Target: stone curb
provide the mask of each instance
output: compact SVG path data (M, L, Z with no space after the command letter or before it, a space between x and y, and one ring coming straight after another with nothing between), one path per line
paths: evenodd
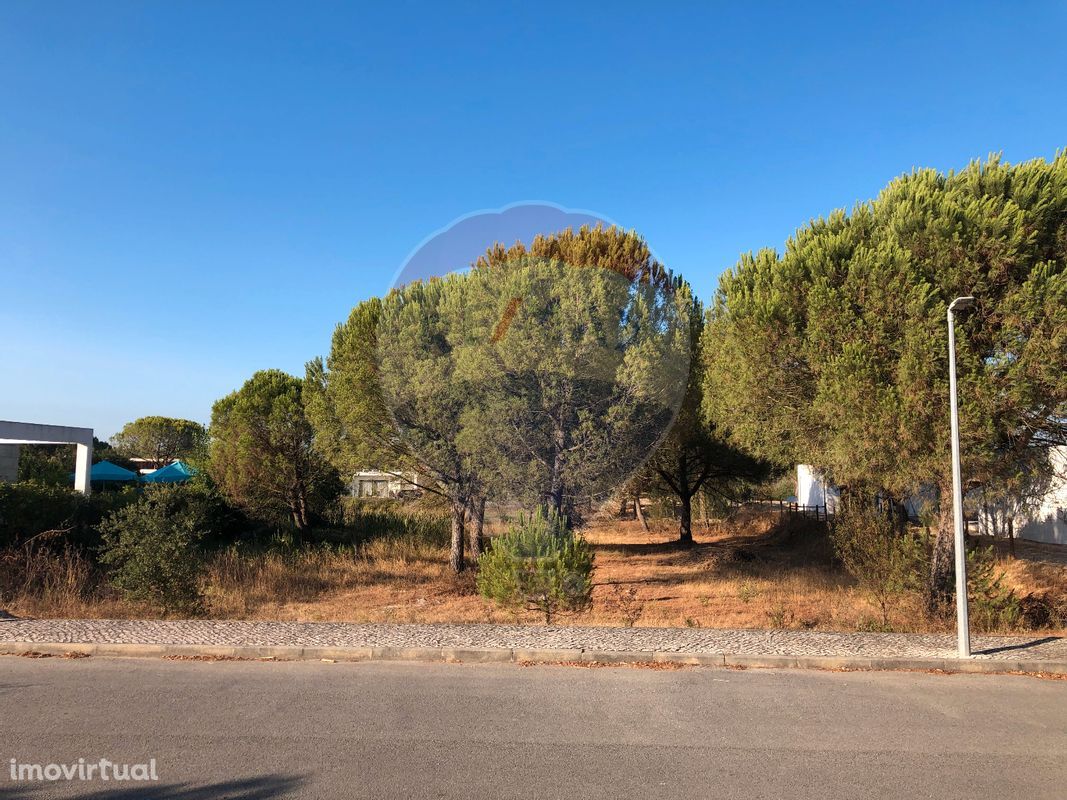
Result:
M28 642L0 641L0 655L19 655L29 653L52 655L75 654L110 657L195 657L251 659L353 661L403 661L463 663L543 663L578 662L616 664L641 663L671 663L696 666L751 668L890 671L895 670L939 671L957 673L992 673L1019 672L1067 675L1067 661L1019 660L972 660L893 657L755 655L703 652L651 651L604 651L583 649L392 647L231 646L188 644L159 644Z

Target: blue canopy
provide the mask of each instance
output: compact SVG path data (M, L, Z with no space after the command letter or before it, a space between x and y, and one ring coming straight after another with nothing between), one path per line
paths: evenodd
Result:
M123 482L138 481L138 474L105 460L91 465L90 476L90 482L99 482L106 481Z
M149 483L178 483L187 481L198 472L193 468L180 461L175 462L142 476L142 481Z

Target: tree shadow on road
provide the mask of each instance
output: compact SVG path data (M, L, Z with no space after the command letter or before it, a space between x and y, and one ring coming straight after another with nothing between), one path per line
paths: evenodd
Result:
M120 786L113 784L113 788L103 788L86 793L72 792L70 796L76 796L84 800L189 800L217 800L222 797L231 800L264 800L289 796L298 790L306 780L303 776L289 775L266 775L212 783L180 783L130 782ZM90 785L84 782L62 780L26 782L20 786L11 788L0 786L0 800L22 800L41 796L47 791L50 796L58 789L73 789ZM94 781L95 786L100 786L100 782Z

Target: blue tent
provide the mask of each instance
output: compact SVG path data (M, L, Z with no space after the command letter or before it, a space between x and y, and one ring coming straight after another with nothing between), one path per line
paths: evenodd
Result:
M138 474L105 460L92 464L90 472L90 482L134 482L138 480Z
M141 480L147 483L177 483L186 482L198 472L193 468L180 461L176 461L166 466L149 473L142 476Z

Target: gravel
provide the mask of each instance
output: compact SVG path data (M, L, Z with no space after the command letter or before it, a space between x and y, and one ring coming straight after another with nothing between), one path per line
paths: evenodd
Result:
M851 633L786 630L737 630L698 628L664 628L558 627L484 624L388 624L190 620L113 620L0 618L0 641L26 643L173 644L239 646L507 648L518 649L580 649L606 651L652 651L762 655L850 657L952 658L956 655L955 635L876 633ZM1037 634L1030 636L975 636L971 646L976 658L1011 660L1067 660L1067 638Z

